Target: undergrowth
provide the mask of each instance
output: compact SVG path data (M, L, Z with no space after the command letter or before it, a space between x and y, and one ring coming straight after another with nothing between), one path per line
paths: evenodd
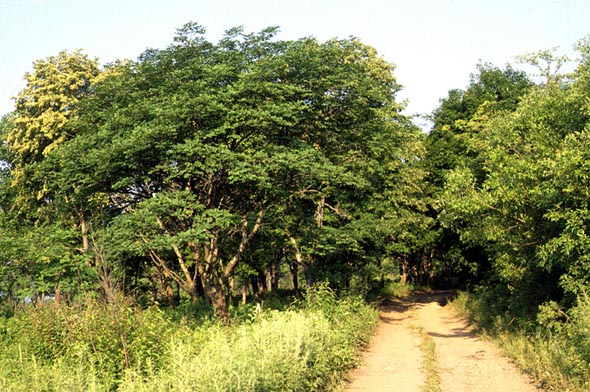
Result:
M318 391L331 390L340 382L345 371L356 363L360 351L368 342L378 319L376 311L359 298L338 298L324 285L308 293L307 297L283 310L266 310L260 314L242 312L243 317L234 319L230 328L209 317L194 318L173 316L158 308L141 309L128 305L103 305L91 301L79 306L32 308L0 321L0 391L295 391Z
M590 299L584 295L579 298L576 306L566 311L552 301L541 306L535 320L517 320L506 312L502 312L495 306L489 293L477 294L460 293L453 303L456 308L470 319L480 331L500 344L508 355L513 358L519 367L530 374L541 385L547 390L577 392L590 391Z

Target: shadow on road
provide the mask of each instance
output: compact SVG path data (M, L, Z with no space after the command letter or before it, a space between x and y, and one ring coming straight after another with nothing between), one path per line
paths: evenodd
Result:
M438 291L423 291L415 292L408 296L402 298L386 299L382 302L381 307L382 312L381 319L384 322L388 322L397 321L397 319L390 316L393 313L398 313L400 316L414 308L419 308L428 304L435 302L441 306L445 307L454 296L455 292L451 290L440 290Z

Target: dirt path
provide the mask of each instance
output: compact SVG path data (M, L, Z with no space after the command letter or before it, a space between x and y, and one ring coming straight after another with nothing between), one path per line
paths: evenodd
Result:
M423 340L430 336L435 345L436 367L440 380L440 390L444 392L537 392L541 391L532 384L528 377L519 372L509 359L505 358L493 344L474 335L465 319L457 315L453 308L445 305L451 292L418 293L405 299L386 304L381 314L381 323L364 358L363 366L353 371L351 375L351 382L346 386L345 391L373 391L377 392L398 391L403 392L428 391L425 387L426 377L424 368L423 353L420 347Z

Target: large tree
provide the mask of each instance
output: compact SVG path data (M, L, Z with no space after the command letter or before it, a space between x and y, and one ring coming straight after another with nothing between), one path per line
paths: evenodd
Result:
M524 72L515 69L509 65L502 69L487 63L477 65L477 73L471 75L470 83L465 90L457 89L451 90L432 115L433 127L426 139L426 153L424 164L427 171L428 192L433 199L431 214L436 218L441 204L439 200L449 174L459 168L468 168L478 181L482 181L486 174L482 164L482 150L472 141L477 140L483 122L490 118L514 111L522 99L533 86L532 82ZM431 255L438 260L441 277L448 283L468 283L482 278L489 270L486 260L485 250L481 243L472 242L466 243L461 242L459 236L460 229L457 225L453 229L439 225L437 229L438 234L437 243Z
M486 248L491 261L495 283L504 289L514 310L535 312L537 305L547 300L566 300L586 289L589 275L586 261L588 209L586 191L587 187L586 142L589 122L587 81L588 67L587 44L581 43L582 60L575 74L550 78L521 98L515 109L488 115L484 106L471 120L469 126L478 131L468 141L469 148L478 154L480 164L477 171L468 166L459 166L450 172L443 196L442 221L459 233L464 243L478 244ZM548 60L544 51L542 60Z
M202 290L221 318L228 319L229 281L262 230L275 233L283 242L282 250L292 254L296 262L320 276L334 277L334 270L354 272L354 260L362 260L365 250L370 250L369 233L372 224L363 209L386 177L394 188L396 176L408 162L416 161L419 131L400 115L401 106L394 101L399 87L392 73L393 66L380 58L374 50L355 39L331 40L322 44L311 37L295 41L277 41L275 28L255 34L246 34L240 29L231 29L216 45L204 39L204 28L190 23L180 29L173 45L163 50L147 50L137 62L126 64L94 86L92 94L75 106L81 115L65 127L77 136L50 151L39 167L45 181L44 196L50 200L63 200L84 212L86 227L109 243L97 247L100 259L149 259L155 274L176 284L196 301Z
M20 270L18 282L23 297L43 299L46 294L54 293L59 304L61 290L75 291L80 275L77 246L80 242L80 222L71 210L66 212L63 202L47 197L46 191L50 178L42 167L46 158L62 144L76 136L74 130L67 128L68 122L77 116L76 104L91 93L91 84L101 74L97 61L89 58L80 51L65 52L34 62L32 72L25 74L26 87L16 96L15 110L3 119L0 129L4 142L0 152L2 163L0 186L0 208L3 236L11 246L5 247L1 262Z

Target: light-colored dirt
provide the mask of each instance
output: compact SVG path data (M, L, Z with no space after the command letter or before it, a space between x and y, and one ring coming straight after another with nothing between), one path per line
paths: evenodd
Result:
M469 327L467 320L459 316L453 308L445 305L451 292L418 293L405 299L389 303L384 308L381 314L381 322L363 361L363 365L351 373L349 382L344 391L371 391L380 392L397 391L402 392L423 391L425 380L422 354L420 347L424 334L428 335L434 340L437 364L443 392L539 392L527 376L523 375L510 360L501 355L501 351L491 343L476 336Z
M419 392L425 381L425 377L421 369L422 363L422 356L420 348L421 338L409 326L412 322L412 312L408 304L400 302L386 306L381 314L381 322L363 360L364 365L352 372L352 382L347 386L346 391L396 391ZM402 384L404 389L395 389Z

